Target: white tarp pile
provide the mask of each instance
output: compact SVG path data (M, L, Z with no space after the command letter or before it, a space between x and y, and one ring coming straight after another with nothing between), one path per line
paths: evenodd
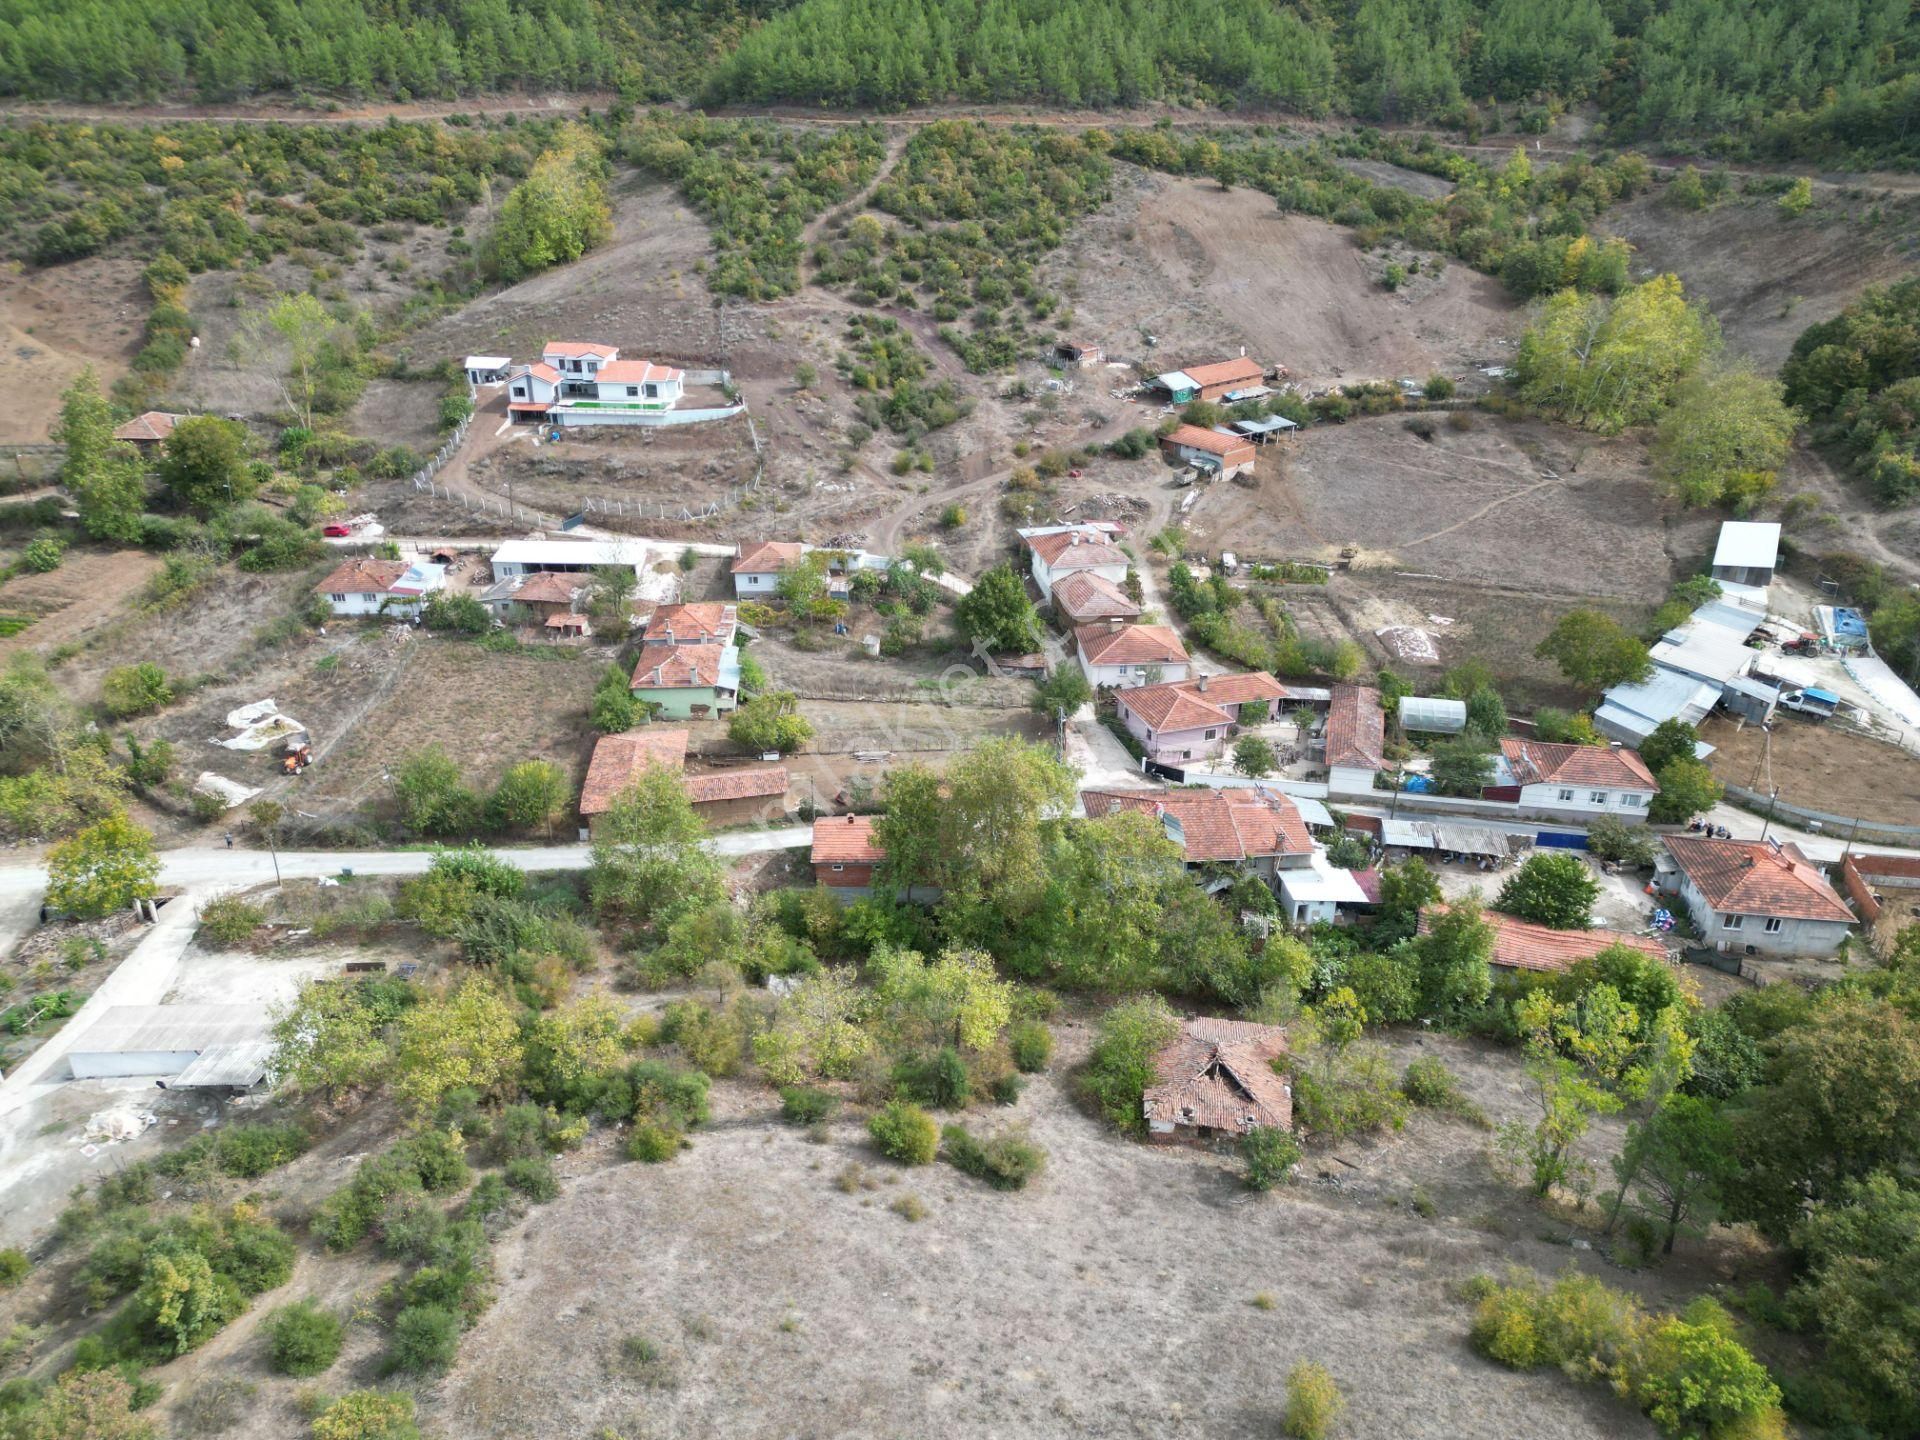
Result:
M210 771L202 771L196 780L193 789L195 793L207 794L217 797L225 809L232 809L244 804L262 792L258 787L250 788Z
M88 1118L83 1135L84 1140L90 1144L118 1143L134 1139L157 1122L157 1116L151 1112L137 1111L128 1107L116 1107L98 1112Z
M1440 657L1432 637L1424 630L1413 626L1391 625L1377 629L1376 635L1397 658L1413 662L1437 663Z
M226 716L227 725L241 733L229 738L212 738L210 743L238 751L258 751L267 749L280 741L306 733L306 727L295 719L280 712L276 702L270 698L238 708Z
M1844 669L1882 706L1907 726L1920 726L1920 698L1877 654L1843 656Z

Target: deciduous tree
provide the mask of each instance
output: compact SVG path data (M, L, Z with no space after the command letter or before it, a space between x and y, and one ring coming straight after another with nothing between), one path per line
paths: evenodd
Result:
M1541 853L1530 856L1503 885L1494 908L1525 920L1558 929L1585 929L1590 925L1592 907L1599 894L1599 884L1588 865L1571 853Z
M1002 562L977 578L971 591L957 603L955 613L958 626L967 640L985 645L991 652L1025 654L1039 647L1038 613L1027 597L1024 584L1008 565Z
M601 819L593 840L589 887L597 911L638 923L664 923L683 911L712 902L723 895L720 862L701 846L707 828L692 808L678 774L663 767L649 765L615 800Z
M131 446L113 439L111 413L91 367L85 368L63 394L62 413L51 438L65 447L59 478L74 498L83 528L94 538L125 543L139 539L145 500L145 485L141 462Z
M471 975L448 993L428 998L405 1012L397 1023L393 1084L396 1094L417 1118L429 1118L452 1089L472 1089L484 1095L502 1090L518 1076L523 1052L515 1008L486 978Z
M1731 505L1744 510L1772 488L1775 475L1788 453L1800 417L1784 403L1781 383L1742 367L1693 376L1676 390L1672 407L1661 421L1654 448L1655 467L1662 480L1688 506Z
M1563 615L1534 652L1537 658L1554 660L1570 682L1584 689L1597 690L1646 679L1652 669L1646 646L1604 612L1578 608Z
M247 465L246 432L240 424L211 416L197 416L178 422L166 441L159 469L161 482L179 505L205 515L253 499L258 485Z
M151 833L121 814L111 815L54 846L47 856L47 903L53 908L84 919L98 918L156 895L160 865Z

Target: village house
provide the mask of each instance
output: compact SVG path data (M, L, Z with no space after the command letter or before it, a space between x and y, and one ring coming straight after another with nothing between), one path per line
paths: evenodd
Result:
M1585 746L1508 737L1501 740L1492 783L1482 791L1482 798L1517 802L1521 810L1575 818L1605 814L1628 821L1643 821L1659 786L1637 752L1619 745Z
M738 543L730 568L736 598L763 598L775 594L781 573L801 557L807 547L797 542Z
M785 801L791 786L790 772L783 766L757 766L686 776L685 789L694 811L711 827L753 823L780 818L785 815Z
M629 686L634 698L652 707L658 715L674 719L701 719L720 715L737 708L740 683L739 651L732 645L658 643L648 640L642 647Z
M1777 564L1782 527L1778 522L1731 521L1722 524L1711 566L1711 577L1724 587L1730 586L1763 589L1771 585Z
M314 587L316 593L324 596L333 614L342 617L382 616L409 617L417 615L428 596L444 587L446 568L437 564L356 557L342 562Z
M144 455L159 448L171 436L176 424L189 417L169 412L147 411L122 424L113 431L113 439L131 444Z
M698 645L733 646L738 626L736 606L722 602L692 602L660 605L649 615L643 637L646 643L673 646Z
M1168 837L1182 847L1188 866L1230 865L1273 881L1278 871L1309 867L1315 846L1305 820L1291 798L1266 788L1249 788L1152 791L1084 791L1081 796L1084 813L1091 819L1129 810L1157 818Z
M552 341L544 347L540 361L511 368L507 373L509 415L516 421L562 425L601 424L672 424L726 418L741 413L745 406L733 403L708 409L678 410L685 393L686 373L677 368L644 360L621 359L618 347L594 342ZM492 361L499 357L469 357L469 361Z
M1163 393L1170 403L1183 405L1195 400L1209 401L1254 398L1267 393L1264 368L1258 361L1243 357L1191 367L1158 375L1148 382L1148 388Z
M1178 634L1168 626L1131 624L1117 618L1077 628L1074 633L1079 665L1090 684L1097 688L1125 688L1187 679L1190 659Z
M874 817L849 814L843 816L821 817L813 821L811 857L816 883L833 891L838 899L851 900L863 898L870 894L875 869L885 858L885 852L874 842Z
M1069 574L1054 583L1050 595L1054 613L1065 624L1075 627L1114 619L1131 620L1141 615L1141 607L1130 599L1120 586L1091 571L1077 571Z
M1237 1142L1255 1129L1291 1130L1293 1121L1292 1084L1273 1068L1289 1054L1284 1030L1276 1027L1235 1020L1196 1017L1182 1020L1178 1035L1154 1057L1155 1081L1143 1092L1143 1114L1151 1142L1206 1145L1219 1140Z
M1105 531L1076 528L1033 535L1025 541L1031 553L1030 573L1041 597L1048 595L1059 580L1072 573L1093 573L1117 586L1124 582L1131 563L1126 553L1113 543Z
M1487 908L1481 916L1494 932L1494 946L1488 962L1497 970L1559 973L1614 946L1626 946L1664 964L1670 959L1667 949L1658 939L1600 927L1564 930L1533 923ZM1448 906L1435 904L1422 910L1418 927L1421 934L1430 934L1434 917L1446 913Z
M682 728L646 726L632 731L605 735L596 741L577 807L586 835L597 838L601 819L646 766L657 765L679 773L684 767L689 732Z
M500 356L469 355L462 361L462 368L470 385L476 386L504 383L513 367L512 357Z
M579 576L560 572L535 572L498 581L481 594L481 603L498 619L508 624L529 623L545 625L552 617L576 617L584 630L585 617L576 615L587 591Z
M1148 760L1169 765L1218 756L1238 729L1241 708L1248 703L1272 704L1287 699L1290 693L1265 671L1213 676L1203 674L1187 680L1122 690L1116 694L1116 715L1141 744Z
M1176 463L1193 465L1215 479L1230 479L1241 473L1250 473L1255 469L1256 447L1252 439L1235 433L1183 424L1160 440L1161 446L1171 460Z
M1665 838L1666 852L1656 865L1655 888L1682 904L1705 942L1722 951L1779 956L1822 956L1834 954L1849 933L1856 917L1819 869L1794 843L1712 839L1676 834Z
M582 539L518 540L505 542L495 549L490 560L492 577L497 582L515 577L539 573L580 574L603 568L630 571L637 582L648 559L648 549L645 543Z
M1375 776L1385 768L1385 717L1379 691L1373 687L1339 684L1332 687L1328 716L1323 735L1324 759L1328 769L1328 785L1331 794L1364 796L1373 793Z

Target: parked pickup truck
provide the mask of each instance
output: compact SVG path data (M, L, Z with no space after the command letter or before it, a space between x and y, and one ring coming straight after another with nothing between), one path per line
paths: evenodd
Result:
M1816 688L1804 688L1785 691L1781 695L1778 703L1780 707L1822 719L1830 718L1835 713L1842 702L1839 696L1831 692Z

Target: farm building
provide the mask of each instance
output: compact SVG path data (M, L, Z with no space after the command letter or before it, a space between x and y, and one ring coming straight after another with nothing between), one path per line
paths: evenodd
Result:
M1374 790L1374 776L1385 768L1385 718L1379 691L1371 686L1335 685L1332 689L1328 716L1323 735L1324 759L1329 771L1329 789L1332 794L1369 795Z
M1724 586L1733 585L1763 589L1771 584L1777 564L1782 528L1778 522L1754 522L1730 521L1722 524L1711 566L1711 577Z
M1254 443L1244 436L1183 424L1160 441L1169 458L1178 463L1191 464L1219 479L1229 479L1241 473L1249 473L1255 468L1256 452Z
M1219 1140L1237 1142L1254 1129L1291 1130L1293 1118L1291 1085L1273 1067L1289 1053L1285 1033L1281 1028L1242 1021L1197 1017L1182 1021L1177 1037L1154 1057L1155 1082L1143 1090L1142 1106L1150 1140L1157 1143L1207 1144Z
M783 766L759 766L688 776L685 781L685 790L696 814L712 827L752 823L782 817L785 812L785 799L791 785L789 771Z
M636 542L581 539L561 540L515 540L502 543L491 556L491 571L495 581L541 572L562 573L585 573L603 567L630 569L637 580L648 557L647 546Z
M463 369L470 385L475 386L502 383L506 381L513 366L512 357L471 355L463 360Z
M1460 734L1465 730L1467 715L1465 701L1449 699L1406 696L1400 700L1397 714L1402 730L1425 733Z
M1031 553L1030 573L1041 595L1049 594L1056 583L1069 574L1087 572L1096 574L1116 585L1122 584L1131 565L1128 555L1111 541L1105 530L1076 527L1024 537Z
M1077 626L1115 619L1130 620L1140 616L1141 607L1133 602L1118 585L1092 571L1076 571L1055 582L1050 592L1054 613L1069 625Z
M660 605L648 616L644 633L645 643L671 646L704 645L732 646L738 627L736 606L722 602L693 602Z
M781 573L805 552L806 547L798 542L766 542L738 544L729 567L736 598L769 596L776 591Z
M1063 365L1087 369L1095 368L1104 363L1104 352L1100 346L1062 340L1053 347L1053 358Z
M1116 697L1116 715L1142 744L1148 760L1169 765L1217 756L1238 729L1242 707L1250 703L1268 706L1290 698L1290 692L1265 671L1213 676L1203 674L1184 681L1164 683L1120 691Z
M342 562L314 587L316 593L324 596L334 616L357 617L380 615L403 617L417 614L428 595L443 588L446 572L443 566L421 562L412 563L358 557Z
M1552 743L1509 737L1500 740L1492 783L1482 791L1483 798L1516 802L1522 809L1576 818L1606 814L1625 820L1643 820L1659 786L1637 752L1618 745L1594 746Z
M157 449L170 437L177 423L189 417L169 412L147 411L122 424L113 431L113 439L134 445L142 454Z
M1153 683L1185 681L1189 671L1189 656L1177 632L1167 626L1131 624L1117 618L1079 627L1074 632L1079 665L1091 686L1122 689Z
M1251 390L1264 393L1265 370L1259 362L1243 357L1160 374L1148 382L1148 388L1162 392L1173 404L1185 404L1195 400L1213 401L1227 397L1232 393Z
M1286 433L1298 428L1297 423L1284 417L1275 415L1252 420L1239 420L1229 421L1225 428L1259 445L1269 444L1284 437Z
M72 1079L163 1077L170 1088L249 1088L263 1078L272 1055L271 1024L265 1004L175 1004L111 1006L76 1040L67 1057Z
M1796 845L1769 841L1743 841L1676 835L1665 837L1666 852L1656 866L1655 887L1683 905L1705 942L1727 952L1788 956L1831 956L1848 934L1856 918L1819 869Z
M1564 930L1536 924L1490 909L1483 911L1483 919L1494 931L1494 948L1488 962L1498 970L1556 973L1614 946L1626 946L1664 963L1669 959L1666 947L1656 939L1604 928ZM1434 915L1446 912L1444 904L1424 908L1419 921L1419 933L1430 934Z
M1316 849L1310 854L1307 866L1280 870L1275 878L1283 915L1296 926L1335 922L1342 908L1361 908L1377 904L1351 871L1334 866L1322 850Z

